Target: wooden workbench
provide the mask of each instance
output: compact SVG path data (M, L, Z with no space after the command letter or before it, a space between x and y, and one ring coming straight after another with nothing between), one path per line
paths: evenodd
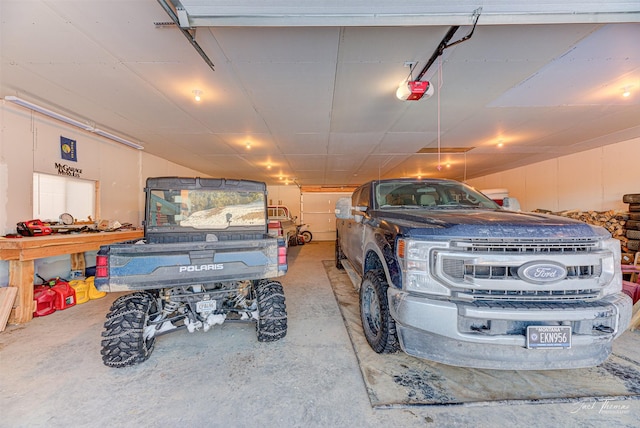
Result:
M28 322L33 318L34 304L33 296L34 286L34 259L70 254L76 254L98 250L101 245L143 238L143 230L133 230L131 231L123 231L73 234L58 234L36 237L8 238L0 238L0 260L9 260L9 286L18 288L15 303L9 319L9 323L19 324Z

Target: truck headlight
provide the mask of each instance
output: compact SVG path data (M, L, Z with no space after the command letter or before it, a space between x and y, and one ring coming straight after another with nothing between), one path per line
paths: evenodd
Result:
M446 296L450 296L451 292L448 288L439 282L431 273L431 268L432 250L439 248L446 248L448 244L440 242L424 241L400 238L397 243L397 257L400 262L402 273L402 279L403 287L406 291L428 294Z
M604 250L612 254L602 260L602 272L601 274L603 278L610 278L610 281L604 287L602 291L604 296L617 293L622 290L622 274L620 265L621 263L621 254L620 241L614 238L610 238L603 241L602 246Z

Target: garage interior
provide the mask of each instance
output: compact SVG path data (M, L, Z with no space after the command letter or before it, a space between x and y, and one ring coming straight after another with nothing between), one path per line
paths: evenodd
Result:
M47 204L59 204L38 194L35 177L58 177L91 183L92 211L71 212L75 222L140 227L144 218L144 184L147 177L182 176L241 178L266 182L271 205L285 205L313 231L313 242L289 249L289 273L283 278L290 324L287 338L275 343L257 343L252 326L224 325L205 334L181 332L164 337L149 362L119 371L102 366L99 354L100 331L113 294L43 317L22 319L14 312L0 338L0 406L6 426L206 425L221 426L257 423L267 426L551 426L637 426L640 371L626 371L626 393L601 391L587 381L578 393L563 391L549 397L506 398L501 395L463 402L374 401L361 366L363 359L347 322L334 279L323 262L333 259L335 201L368 180L396 177L450 178L484 190L498 189L517 199L523 211L543 210L568 215L615 216L628 210L622 195L639 193L640 117L640 2L514 1L333 2L321 5L277 0L272 2L199 0L124 0L118 1L2 0L0 7L0 183L2 236L16 233L16 224L46 214ZM81 261L48 249L40 250L20 276L67 277L74 268L95 265L95 250L87 246ZM616 359L639 366L637 331L627 331L613 347ZM429 81L430 90L418 100L400 100L395 93L413 80ZM0 288L16 280L8 252L0 250ZM628 248L623 231L620 242L632 265L638 248ZM72 142L72 154L62 152L63 141Z

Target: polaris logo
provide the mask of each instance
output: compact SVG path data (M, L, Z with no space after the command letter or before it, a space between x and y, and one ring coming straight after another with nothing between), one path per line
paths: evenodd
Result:
M179 273L186 272L197 272L206 271L221 270L224 268L223 264L220 263L216 264L195 265L183 266L179 266Z
M541 284L555 282L559 281L565 278L567 274L567 271L565 267L559 264L550 262L541 263L537 262L531 262L523 265L518 269L518 274L520 278L528 282L536 284Z

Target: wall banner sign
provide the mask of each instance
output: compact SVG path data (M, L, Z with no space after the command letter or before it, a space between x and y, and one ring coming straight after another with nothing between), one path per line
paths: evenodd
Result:
M61 157L63 160L67 160L77 162L77 155L76 140L72 140L66 137L60 136L60 141Z
M70 165L60 164L56 162L55 164L55 168L57 171L59 176L60 175L73 177L80 178L80 177L82 173L82 169L68 166Z

